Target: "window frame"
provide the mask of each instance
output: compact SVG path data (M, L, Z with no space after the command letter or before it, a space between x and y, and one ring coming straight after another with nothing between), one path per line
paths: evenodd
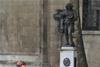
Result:
M85 35L100 35L100 30L83 30L83 16L84 12L83 14L84 9L83 11L84 6L83 2L84 0L79 1L83 3L80 4L83 4L78 7L80 7L80 11L82 11L80 15L81 17L82 29L82 34Z
M98 19L97 16L98 14L97 14L98 12L100 13L100 12L99 12L100 10L99 9L94 8L94 6L92 5L91 4L94 4L91 1L88 0L84 0L82 1L83 2L82 5L84 6L82 7L82 29L83 31L100 31L100 29L98 25L98 23L100 25L100 23L98 22ZM89 10L93 10L93 12L95 12L93 16L96 16L95 20L93 20L92 25L89 25L89 23L88 23L89 21L87 21L87 17L88 19L90 18L91 19L95 17L89 17L89 15L91 15L91 11L90 14L88 14L88 12ZM89 7L89 5L91 6ZM88 2L91 2L91 3ZM88 4L90 4L88 5ZM87 24L86 23L87 22ZM94 25L94 24L96 24ZM88 8L89 7L89 8ZM93 8L92 7L93 7ZM88 26L89 25L89 26ZM89 27L90 26L90 27Z

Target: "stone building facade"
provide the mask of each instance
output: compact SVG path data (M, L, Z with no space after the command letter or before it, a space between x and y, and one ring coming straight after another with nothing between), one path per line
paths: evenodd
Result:
M0 67L16 67L15 62L19 60L22 60L28 63L31 63L27 66L32 67L59 67L59 51L61 42L60 39L60 35L57 30L57 25L54 19L53 18L53 14L54 14L56 9L64 9L64 7L67 3L71 2L74 4L74 8L76 9L76 5L79 4L80 14L81 22L81 26L83 26L85 21L83 19L84 13L83 11L87 8L84 8L86 4L82 3L86 0L79 0L79 3L76 3L76 0L0 0ZM99 42L100 44L100 34L99 30L88 30L84 29L82 32L86 55L89 67L99 67L100 65L100 56L99 58L100 53L99 51L100 47ZM92 0L85 2L91 3L90 2L91 1L92 4L94 1ZM81 27L83 28L85 27ZM95 24L95 21L94 22Z

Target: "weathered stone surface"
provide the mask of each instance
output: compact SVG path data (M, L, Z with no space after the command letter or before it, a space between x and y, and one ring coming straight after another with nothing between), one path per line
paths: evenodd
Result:
M99 35L83 35L84 42L85 46L86 53L88 62L88 66L91 67L99 67L100 65L100 51L99 53L100 47L100 43L99 39L100 41L99 37L100 37Z
M39 45L40 40L39 35L40 37L39 28L40 30L39 25L39 11L40 3L39 5L40 1L39 3L40 0L27 0L29 1L25 0L0 0L0 49L1 47L0 52L5 52L3 53L10 52L30 52L34 53L34 54L38 52L39 54Z
M0 59L3 59L1 60L0 61L4 60L4 58L6 62L8 60L12 60L16 59L16 61L21 59L18 59L19 55L27 55L27 57L21 57L22 59L20 60L25 60L26 58L27 62L29 60L35 60L34 61L34 63L39 63L40 63L41 59L40 48L40 26L39 22L40 16L39 17L40 9L40 0L0 0L0 55L1 55L4 54L9 54L9 55L13 54L14 55L15 53L15 56L11 57L13 56L6 56L8 55L2 57L0 56ZM14 67L17 65L9 64L0 64L0 67ZM38 64L34 64L32 65L28 67L40 67L40 65ZM31 57L28 55L32 55L31 56ZM32 58L35 58L34 59L31 59L31 58ZM36 58L37 57L38 58L36 60ZM36 56L36 57L35 57L33 56ZM33 61L32 62L33 64Z
M40 3L40 0L0 0L0 51L1 55L3 53L27 54L27 55L30 54L36 55L40 57L43 56L38 54L40 54L39 51L42 50L43 50L43 44L41 48L40 50L40 37L42 37L43 35L43 31L41 31L41 36L40 35L40 11L43 11L39 8L43 6L44 5L40 4L42 1ZM57 25L54 19L53 18L53 14L54 14L56 9L63 9L64 7L70 0L48 0L48 14L47 31L47 44L48 52L46 56L48 56L48 65L52 67L59 67L59 50L61 42L60 38L60 34L57 31ZM99 35L95 34L93 33L95 32L90 32L94 34L93 35L86 35L88 34L83 35L84 43L87 57L88 61L89 67L99 67L100 65L100 59L99 55L100 55L99 49L100 45L99 46L100 42L100 32ZM80 9L81 23L82 21L82 0L80 0ZM1 65L0 65L1 67L5 67L7 66ZM10 65L6 65L10 67L11 67ZM32 65L35 67L39 67ZM35 58L34 55L33 57ZM76 5L75 3L74 5ZM14 64L13 66L14 67Z

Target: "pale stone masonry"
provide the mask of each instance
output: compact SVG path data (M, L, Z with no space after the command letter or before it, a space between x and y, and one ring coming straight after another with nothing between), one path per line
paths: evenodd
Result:
M78 4L74 4L75 0L47 0L48 4L43 3L43 0L0 0L0 58L1 58L0 61L2 61L1 59L3 59L1 56L3 54L7 54L6 56L7 60L12 58L7 57L7 55L15 55L15 57L19 57L20 55L24 55L29 56L27 59L31 59L30 58L31 55L31 58L34 58L33 61L36 61L32 63L34 64L35 62L38 63L37 62L41 64L39 66L38 65L36 66L32 65L32 67L38 67L42 67L42 64L46 64L49 67L59 67L59 56L60 58L59 51L61 42L60 39L60 35L57 30L57 25L54 19L53 18L53 14L55 13L56 9L64 9L64 6L68 3L72 1L73 1L74 7ZM86 54L88 62L89 67L100 67L100 51L99 53L100 45L100 32L98 31L83 31L83 39L85 47ZM83 5L83 0L79 0L80 2L79 1L80 7L79 5L80 10L81 22L82 24L82 10L84 6ZM6 65L0 64L0 67L6 67ZM47 21L45 23L47 25L46 27L42 27L45 26L43 21ZM44 9L43 4L48 7L45 7ZM47 53L43 52L43 51L47 50ZM47 12L42 12L44 11L49 11ZM14 65L12 65L12 67L16 66ZM45 32L45 34L47 35L44 35L44 31ZM27 57L22 56L25 58ZM45 61L45 62L43 61L44 59ZM47 31L46 33L45 30ZM46 39L48 40L43 40ZM46 56L46 61L45 59ZM46 48L45 46L46 44ZM10 65L9 67L11 67ZM31 67L30 65L29 67ZM47 16L44 16L45 15ZM43 55L44 54L46 55Z

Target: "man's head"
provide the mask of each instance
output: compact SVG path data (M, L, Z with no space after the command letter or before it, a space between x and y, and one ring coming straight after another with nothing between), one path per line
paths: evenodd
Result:
M26 67L26 63L23 61L17 61L16 65L18 66L16 67Z
M71 10L73 9L73 5L70 3L68 3L65 7L66 9Z

